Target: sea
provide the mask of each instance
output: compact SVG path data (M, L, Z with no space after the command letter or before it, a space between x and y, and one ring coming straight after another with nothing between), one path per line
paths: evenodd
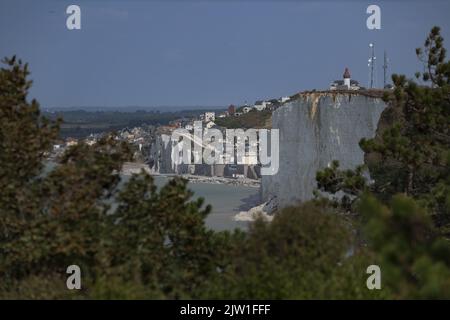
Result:
M197 182L193 183L188 183L188 188L194 193L193 200L202 197L204 200L204 207L208 204L212 205L212 210L205 221L207 227L216 231L239 229L244 230L248 228L248 222L242 221L235 221L234 216L241 211L247 211L256 205L260 203L260 199L259 188L247 186L222 184L202 182ZM154 177L155 185L159 188L166 184L171 178L170 176L156 175ZM52 162L47 162L45 172L49 172L56 164ZM123 183L126 183L130 176L126 175L122 175Z
M259 189L254 187L209 183L196 182L188 184L188 188L194 192L194 199L201 197L205 199L204 203L212 205L212 210L205 222L208 227L217 231L228 230L232 230L236 228L245 229L248 227L248 222L236 221L232 218L241 211L246 211L259 203ZM155 184L160 187L167 183L170 177L162 176L155 176Z

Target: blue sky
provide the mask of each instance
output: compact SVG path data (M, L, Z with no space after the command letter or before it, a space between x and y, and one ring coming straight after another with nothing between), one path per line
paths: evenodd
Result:
M378 59L377 74L378 85L382 85L381 63L383 50L387 50L390 61L390 72L412 74L422 68L415 56L414 49L422 44L432 25L440 25L450 49L450 2L441 0L429 1L167 1L80 1L46 1L0 0L0 57L15 55L30 63L34 84L30 95L38 100L43 107L98 106L182 106L240 104L262 99L291 95L302 90L327 88L332 80L341 78L344 68L348 65L354 78L364 85L368 82L368 43L375 42ZM66 6L77 3L81 8L82 30L69 31L66 27ZM366 8L370 3L381 6L381 30L368 30L366 26Z

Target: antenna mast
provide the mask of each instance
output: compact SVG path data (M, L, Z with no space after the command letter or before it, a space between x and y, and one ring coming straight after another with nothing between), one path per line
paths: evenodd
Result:
M368 61L369 62L368 66L370 67L370 76L369 87L372 88L373 88L374 84L374 65L376 60L374 48L374 44L370 42L369 46L371 49L371 56Z
M387 55L385 50L384 52L384 62L383 66L384 76L384 88L386 88L387 83L386 79L387 79L388 60Z

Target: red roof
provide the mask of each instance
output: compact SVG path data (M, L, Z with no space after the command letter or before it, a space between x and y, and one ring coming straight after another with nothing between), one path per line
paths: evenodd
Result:
M346 66L343 76L344 79L349 78L351 78L351 76L348 68Z

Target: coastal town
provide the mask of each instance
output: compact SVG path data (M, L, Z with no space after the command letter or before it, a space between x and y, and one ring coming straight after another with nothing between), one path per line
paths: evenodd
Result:
M271 123L272 113L285 104L292 100L293 96L286 96L274 99L259 100L252 104L245 103L237 107L231 103L226 109L209 110L190 117L186 116L171 120L167 124L157 125L144 124L140 126L121 128L115 132L117 139L127 142L134 148L134 162L126 164L123 169L124 174L131 174L143 169L153 174L182 175L194 182L201 181L220 183L241 184L254 186L258 184L261 177L259 165L254 163L250 165L241 165L235 164L210 166L200 165L195 168L175 168L171 163L170 150L168 154L164 149L168 147L167 140L163 142L160 137L169 137L176 129L183 129L193 133L195 123L201 123L202 127L206 132L210 129L220 130L224 136L228 128L241 128L246 129L247 122L252 122L252 128L264 128L271 129ZM78 138L69 136L61 139L59 143L53 146L53 151L47 156L49 160L55 160L68 148L82 142L91 145L95 144L100 138L109 132L101 132L97 133L91 133L87 136ZM358 81L351 79L350 70L345 68L342 79L333 81L325 92L353 92L367 90L359 85Z
M379 99L385 90L392 90L392 86L388 86L384 89L367 89L361 86L358 81L351 79L350 69L345 68L341 80L334 80L327 89L319 91L301 92L291 96L281 97L276 99L260 100L251 105L245 103L238 107L231 104L225 109L207 110L194 116L185 116L171 120L167 124L157 125L144 124L140 126L123 128L115 132L115 138L128 143L134 149L133 162L126 162L122 168L122 174L126 176L137 174L143 170L155 176L164 176L168 177L179 176L188 179L190 183L202 183L252 187L260 189L260 196L252 200L249 210L239 212L234 219L238 221L251 221L262 214L268 220L272 219L272 213L276 211L279 204L285 205L298 201L294 199L283 199L288 192L280 194L278 190L285 182L278 182L277 177L286 174L283 168L279 174L272 176L263 176L257 150L261 149L260 141L249 142L250 140L240 141L245 144L245 155L231 163L220 161L213 163L196 162L176 163L173 156L180 152L177 146L178 142L173 139L173 134L180 130L190 136L188 142L195 145L196 141L192 135L199 123L202 131L201 136L207 136L210 130L220 134L219 143L226 147L225 135L230 128L243 130L247 128L268 129L276 128L284 132L288 127L286 118L282 123L273 123L274 119L279 119L287 109L281 107L304 101L309 106L305 109L315 113L321 98L333 97L329 104L337 106L351 102L351 97L355 96L354 101L358 101L358 97L372 97L377 105L369 108L377 109ZM60 144L54 145L52 153L48 155L48 160L55 160L69 147L82 143L93 145L108 132L90 133L87 137L78 139L71 137L64 138ZM303 200L311 198L314 177L310 177L305 185L296 187L306 191L307 195ZM338 143L342 134L331 126ZM289 148L279 151L284 160L294 155L283 155ZM286 181L295 175L295 170L282 180ZM203 156L192 152L191 157L196 158ZM279 186L272 190L273 180ZM369 131L360 136L374 134ZM362 99L361 103L364 107L367 103ZM202 145L200 150L204 150L208 146ZM351 153L361 153L355 149ZM246 136L238 139L251 139ZM337 143L330 141L330 145Z
M289 96L265 101L257 101L252 105L245 104L238 107L231 105L226 110L214 110L206 111L194 117L186 117L175 119L164 125L143 125L130 128L126 127L115 132L117 139L127 142L133 147L135 162L126 164L123 170L126 175L143 169L154 174L165 174L169 175L180 173L189 178L194 182L201 180L195 172L176 172L171 168L170 159L162 159L164 151L160 152L162 146L156 146L158 141L162 143L159 137L164 136L170 136L174 130L183 129L193 133L195 123L201 123L203 130L218 129L224 134L228 127L227 121L249 117L256 117L260 114L264 114L264 119L270 119L272 112L290 100ZM213 172L203 169L202 174L206 177L229 178L233 179L204 179L200 181L210 181L214 183L223 183L251 185L258 185L260 176L255 166L239 165L229 165ZM68 148L81 143L92 145L108 132L90 133L87 137L76 138L68 136L53 146L53 152L47 155L49 160L56 160ZM260 127L268 127L264 121L259 124Z

